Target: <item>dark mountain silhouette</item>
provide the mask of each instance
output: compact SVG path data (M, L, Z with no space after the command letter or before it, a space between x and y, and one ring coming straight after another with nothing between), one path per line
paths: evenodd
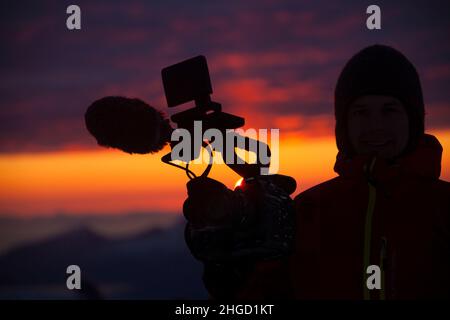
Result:
M179 221L167 229L152 229L133 236L112 239L101 236L85 227L81 227L57 236L12 250L0 257L0 298L12 299L19 298L95 298L99 297L117 299L172 299L177 298L196 299L208 297L201 281L201 264L190 255L183 238L184 221ZM82 291L66 289L66 268L73 264L81 267Z

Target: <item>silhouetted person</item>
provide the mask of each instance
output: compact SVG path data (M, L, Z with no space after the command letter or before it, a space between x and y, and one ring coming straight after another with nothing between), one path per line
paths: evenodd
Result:
M450 298L450 183L440 180L442 146L435 137L424 133L424 105L420 81L414 66L399 52L387 46L375 45L364 49L351 58L340 74L335 91L336 140L339 151L334 168L338 176L303 192L295 198L296 212L296 233L294 254L286 257L267 261L243 261L239 263L225 264L205 262L204 282L212 297L256 298L389 299ZM221 195L205 190L201 201L193 201L198 205L185 208L185 214L188 218L196 211L206 214L219 210ZM368 290L366 280L371 275L366 272L369 265L379 266L381 270L381 289ZM194 254L197 248L190 246Z

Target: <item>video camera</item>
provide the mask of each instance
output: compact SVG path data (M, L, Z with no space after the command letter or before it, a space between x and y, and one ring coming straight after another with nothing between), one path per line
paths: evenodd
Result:
M163 162L185 170L190 180L187 184L188 198L184 204L183 211L188 221L186 229L186 241L194 256L203 261L232 261L238 259L260 259L273 258L285 255L291 251L294 237L294 214L293 202L289 195L295 191L296 183L292 177L276 174L272 175L261 174L262 170L270 167L270 149L266 143L240 135L233 130L243 126L245 122L242 117L223 112L220 104L211 100L212 88L205 56L198 56L162 69L162 77L168 107L172 108L188 102L195 102L194 107L172 115L171 120L178 126L175 130L162 113L139 99L132 99L116 96L103 98L96 101L89 107L85 115L87 129L96 138L99 145L116 148L129 153L154 153L160 151L169 143L172 150L161 158ZM207 130L216 130L225 141L224 142L256 154L256 163L247 163L237 155L236 148L221 148L222 157L227 165L243 178L243 183L232 191L220 182L207 177L212 165L213 154L217 146L215 139L202 139ZM180 142L172 141L172 136L176 130L186 130L190 136L195 138L198 123L201 123L200 141L195 141L188 144L189 156L173 152ZM189 163L199 157L202 147L209 151L210 160L204 172L198 177L189 168ZM186 163L185 168L173 161L180 160ZM261 154L267 155L269 159L262 159Z
M189 198L184 205L184 212L189 222L186 229L186 241L195 257L202 261L222 262L246 259L261 259L276 258L287 254L291 251L294 234L294 217L292 201L288 196L295 190L296 184L293 178L281 175L261 175L261 168L270 165L270 160L263 163L259 157L261 148L270 156L270 150L267 144L245 137L244 150L255 152L257 156L256 163L250 164L239 159L234 149L233 162L224 162L238 174L244 178L244 183L232 191L219 182L207 178L211 163L199 179L192 180L187 184ZM202 130L218 129L226 139L240 138L236 133L228 131L243 126L245 121L242 117L223 112L220 104L211 100L212 88L205 56L199 56L162 69L162 78L168 107L175 107L194 100L195 107L172 115L171 120L180 128L188 130L189 134L194 135L194 121L202 121ZM199 156L201 146L209 149L209 144L191 145L191 161ZM169 163L173 156L170 153L162 157L162 161ZM223 147L222 158L227 159L227 149ZM213 202L206 204L208 196L215 198ZM257 146L258 150L250 150L252 144Z

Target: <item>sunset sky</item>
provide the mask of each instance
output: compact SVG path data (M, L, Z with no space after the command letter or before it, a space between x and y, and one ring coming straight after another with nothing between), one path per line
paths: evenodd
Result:
M161 68L200 54L207 57L214 92L212 98L222 104L223 110L246 118L246 128L280 128L280 172L294 177L298 184L296 194L335 175L333 167L337 151L334 138L333 93L339 72L350 57L365 46L377 43L391 45L405 54L415 65L421 78L426 106L426 131L436 135L444 148L442 179L450 181L450 24L448 18L450 5L435 1L376 1L382 12L382 30L370 31L366 28L366 9L373 1L279 1L275 0L229 1L175 0L150 1L2 1L0 5L0 71L0 214L27 216L33 215L150 212L180 213L186 195L185 184L188 178L182 171L161 163L160 158L168 148L155 155L129 155L116 150L100 148L84 126L84 113L92 102L108 94L139 98L170 115L183 108L168 110L161 79ZM82 30L69 32L66 27L66 7L74 3L80 6L82 14ZM239 177L224 165L215 165L211 176L232 187Z

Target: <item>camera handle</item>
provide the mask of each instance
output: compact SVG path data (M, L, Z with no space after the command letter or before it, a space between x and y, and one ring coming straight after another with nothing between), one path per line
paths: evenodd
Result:
M257 160L255 164L250 164L237 155L236 150L233 148L233 156L232 163L227 163L227 152L226 147L223 151L222 156L225 162L232 170L245 179L261 175L261 168L269 168L270 164L270 160L266 163L261 161L259 157L259 151L266 147L267 155L270 158L270 149L268 145L260 141L247 137L241 136L234 132L230 132L226 134L227 139L233 139L237 138L244 139L244 150L249 151L255 151L250 149L251 144L256 144L257 148L256 152L257 156ZM184 168L184 166L173 163L172 161L171 152L161 157L161 161L172 166L179 168L185 171L189 179L193 179L198 176L193 171L189 169L189 161ZM204 177L208 176L213 164L213 150L210 144L204 141L201 146L209 152L209 163L201 176Z
M269 146L265 143L258 140L243 136L233 131L226 132L226 139L243 139L244 143L243 150L256 153L256 163L249 164L244 160L237 155L236 151L236 147L233 148L233 160L229 163L227 156L227 148L224 148L222 156L223 156L224 161L232 170L245 179L261 175L261 168L270 168L270 162L271 152ZM264 161L260 158L261 150L267 151L264 153L268 158ZM256 146L256 150L250 150L252 145Z
M240 135L234 131L229 129L234 129L244 126L244 118L223 112L220 104L211 100L209 96L201 98L197 98L195 107L178 113L171 116L171 120L177 124L178 128L183 128L193 132L193 125L195 121L203 121L204 129L213 128L219 129L225 137L226 140L233 139L233 146L236 139L243 141L243 150L250 152L251 151L255 152L257 157L257 162L251 165L237 155L235 147L233 147L233 151L232 159L229 159L226 146L222 151L222 156L226 164L235 172L244 179L261 175L261 168L269 168L271 154L269 146L261 141ZM171 153L165 155L161 158L162 162L183 169L186 173L190 180L198 176L189 169L189 161L185 167L171 162ZM210 144L203 141L201 146L209 152L209 162L207 167L201 176L206 177L209 173L211 169L213 160L213 150ZM265 150L264 154L268 157L264 162L260 160L261 150ZM256 150L252 150L251 146L256 146Z

